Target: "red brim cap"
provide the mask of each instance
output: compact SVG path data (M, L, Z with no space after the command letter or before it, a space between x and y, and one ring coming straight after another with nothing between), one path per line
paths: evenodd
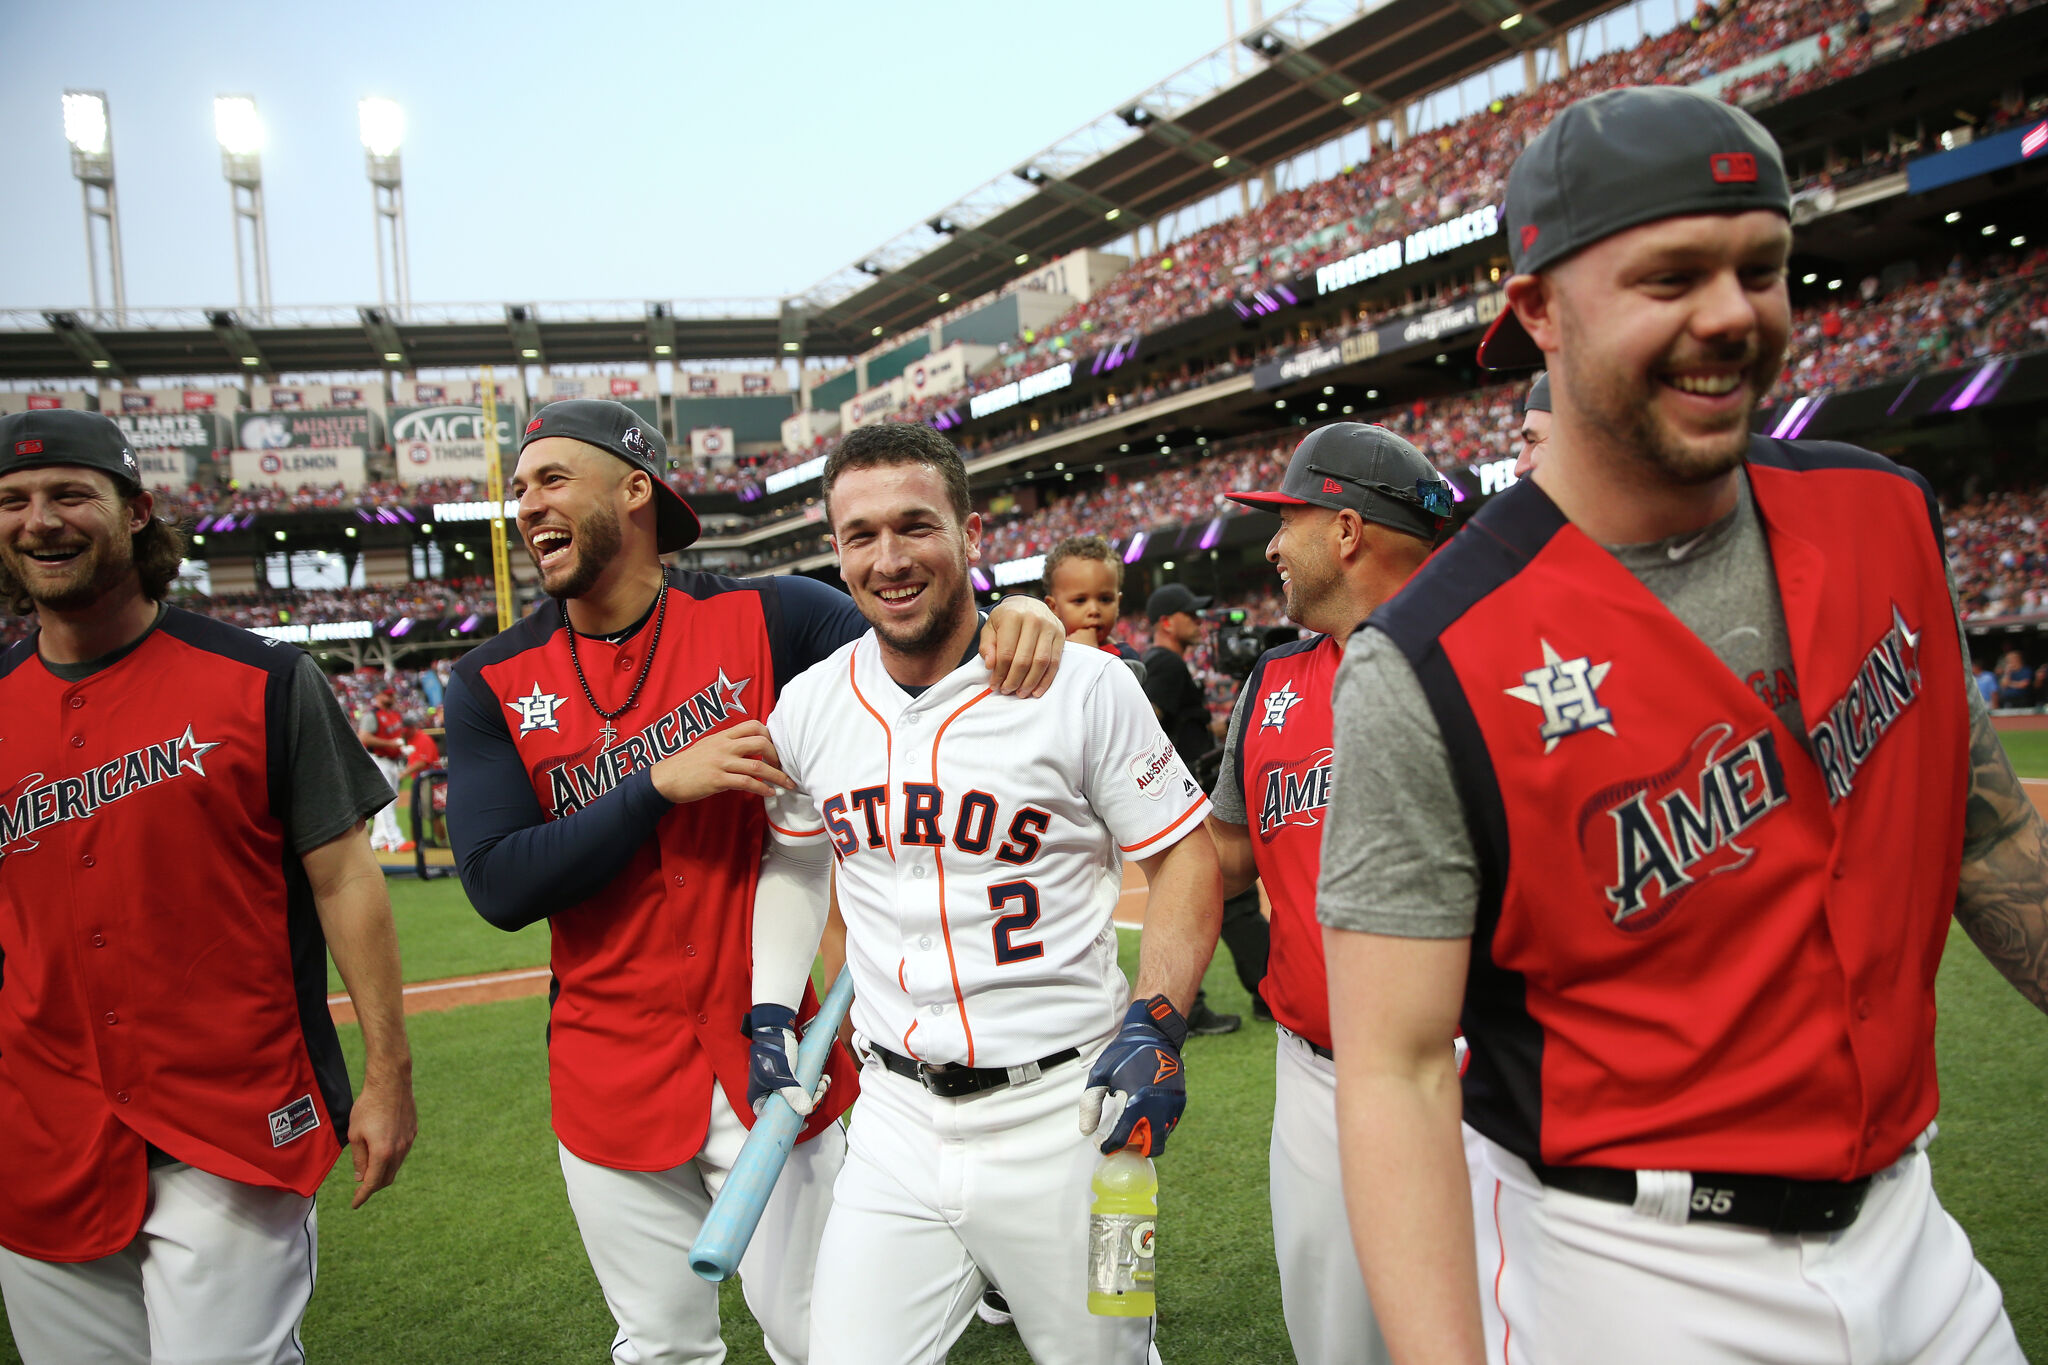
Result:
M1545 357L1518 319L1512 307L1504 306L1502 311L1490 326L1478 346L1477 359L1482 368L1500 370L1542 367L1545 363Z
M1247 491L1229 493L1225 495L1231 501L1250 506L1265 508L1314 505L1303 499L1276 492Z

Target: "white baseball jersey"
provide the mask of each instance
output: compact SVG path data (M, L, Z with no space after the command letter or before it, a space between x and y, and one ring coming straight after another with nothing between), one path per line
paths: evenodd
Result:
M1105 1036L1129 1000L1111 917L1121 891L1121 855L1146 859L1200 828L1210 805L1162 731L1139 685L1121 660L1097 649L1069 645L1049 693L1034 701L995 694L979 659L972 659L914 698L890 679L872 631L794 679L768 720L781 765L800 789L770 802L771 838L786 843L832 842L856 993L852 1016L859 1031L882 1047L934 1064L1014 1067Z

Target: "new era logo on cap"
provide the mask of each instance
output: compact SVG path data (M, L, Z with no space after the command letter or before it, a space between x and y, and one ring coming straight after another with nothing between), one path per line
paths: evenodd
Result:
M1710 160L1712 179L1718 183L1756 183L1759 179L1756 158L1752 153L1723 153L1713 155Z
M14 450L15 455L38 454L44 452L44 446L41 440L23 440L15 443Z
M1322 493L1334 495L1342 495L1344 490L1341 484L1333 478L1325 477L1322 486Z
M1539 235L1540 228L1534 224L1526 224L1520 228L1520 241L1521 249L1526 252L1535 242Z
M525 427L525 434L531 434L540 428L544 419L539 416L535 416Z

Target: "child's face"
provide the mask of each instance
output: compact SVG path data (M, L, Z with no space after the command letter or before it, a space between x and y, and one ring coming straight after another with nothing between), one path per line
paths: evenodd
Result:
M1099 645L1107 639L1119 614L1120 593L1114 569L1100 560L1076 558L1066 560L1056 569L1049 582L1046 602L1061 622L1069 638L1074 639L1085 631L1088 637L1077 642Z

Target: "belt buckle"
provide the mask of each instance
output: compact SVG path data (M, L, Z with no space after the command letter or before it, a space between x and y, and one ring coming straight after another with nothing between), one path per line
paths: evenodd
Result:
M927 1063L918 1063L917 1076L920 1083L927 1092L936 1096L942 1096L935 1082L935 1077L940 1070Z

